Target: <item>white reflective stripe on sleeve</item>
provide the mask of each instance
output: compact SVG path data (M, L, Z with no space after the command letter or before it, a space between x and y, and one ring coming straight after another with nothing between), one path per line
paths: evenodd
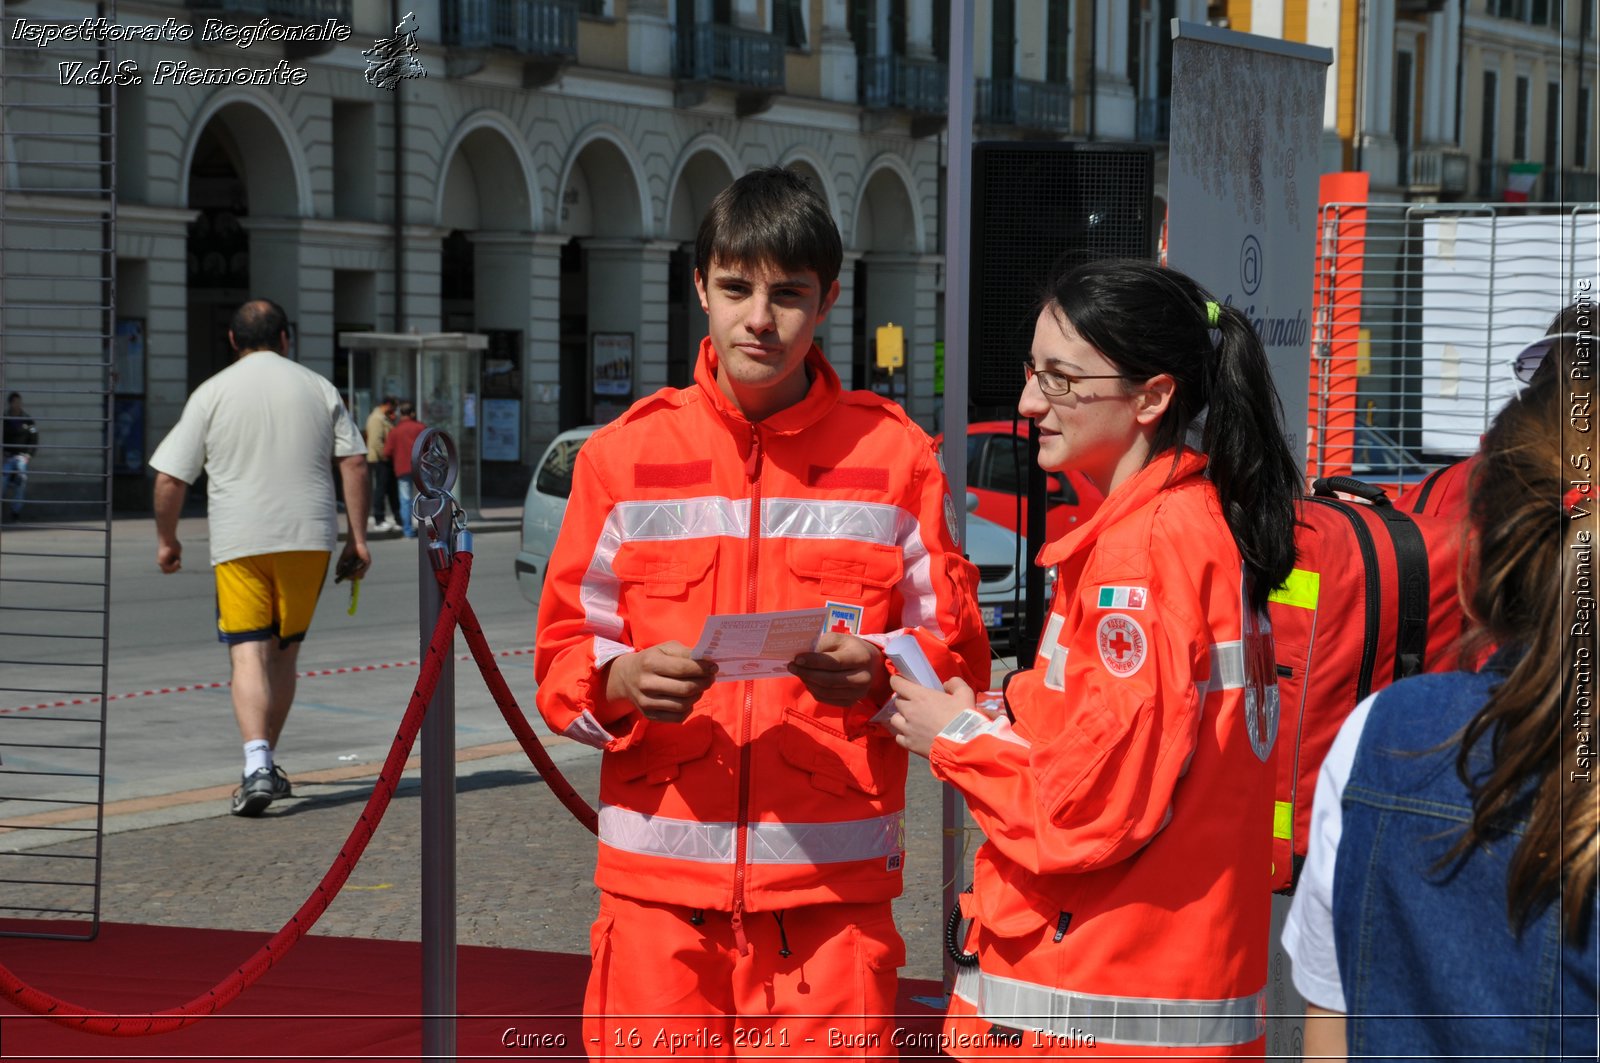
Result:
M586 710L562 731L562 736L602 750L615 736L610 733L590 711Z
M963 711L949 721L935 737L947 739L956 744L963 744L983 732L991 721L983 714L971 709Z
M998 1025L1020 1030L1035 1030L1084 1043L1091 1036L1094 1043L1175 1048L1219 1047L1246 1044L1265 1035L1265 990L1249 996L1211 1000L1108 996L1073 992L989 974L974 967L958 970L955 994L975 1005L980 1017Z
M1027 748L1032 745L1014 730L1008 717L1002 714L992 718L976 710L964 710L948 723L937 737L946 738L958 744L963 744L981 735L985 735Z
M593 640L594 669L598 670L619 656L634 652L634 647L597 636Z
M588 630L606 639L619 640L623 633L623 622L619 614L620 583L612 567L616 556L624 543L645 540L676 540L717 536L747 537L749 524L749 502L720 496L707 496L665 501L620 502L611 509L595 544L592 559L578 591Z
M1243 642L1238 640L1213 644L1208 647L1210 671L1209 678L1198 684L1202 698L1214 691L1240 689L1245 686L1245 666Z
M906 627L922 627L937 639L946 636L938 620L938 602L933 583L931 557L923 541L917 515L897 506L869 502L773 497L762 502L762 536L773 538L845 539L900 547L903 567L900 589L903 605L899 623Z
M752 864L781 865L816 865L884 858L904 850L904 813L895 813L881 817L830 823L753 823L748 826L747 861ZM670 818L604 805L599 812L599 838L603 844L634 853L707 863L733 863L735 857L736 825L729 822L704 823Z
M1044 633L1038 645L1036 656L1036 665L1047 665L1053 657L1053 649L1059 644L1059 640L1064 624L1064 617L1062 613L1053 611L1050 616Z

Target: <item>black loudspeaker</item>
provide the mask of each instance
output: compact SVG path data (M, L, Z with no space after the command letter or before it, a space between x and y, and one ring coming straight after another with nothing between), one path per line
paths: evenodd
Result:
M969 398L975 417L1009 417L1023 384L1021 363L1029 351L1039 297L1054 270L1068 258L1154 258L1157 220L1153 218L1153 156L1149 146L1021 141L977 143L973 146L969 339Z

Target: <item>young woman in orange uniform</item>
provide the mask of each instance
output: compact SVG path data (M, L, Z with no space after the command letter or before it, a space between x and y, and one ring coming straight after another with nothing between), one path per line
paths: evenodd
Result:
M888 724L904 747L929 758L934 774L960 789L987 839L976 856L973 893L964 898L976 964L960 969L941 1047L956 1058L1258 1055L1263 1051L1277 699L1267 599L1294 564L1293 505L1301 479L1282 432L1281 412L1262 345L1243 314L1217 302L1181 273L1144 263L1099 261L1057 278L1038 318L1018 409L1039 427L1041 467L1080 470L1107 493L1096 516L1041 552L1039 562L1057 567L1056 595L1035 665L1007 685L1004 712L990 719L958 680L935 692L896 677L897 711Z

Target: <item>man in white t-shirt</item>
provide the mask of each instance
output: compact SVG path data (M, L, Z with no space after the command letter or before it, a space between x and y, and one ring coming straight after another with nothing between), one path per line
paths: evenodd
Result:
M227 333L237 361L196 388L177 423L152 456L159 568L169 574L181 569L182 546L177 537L178 520L190 485L204 472L208 475L208 515L216 591L219 639L229 647L234 711L244 746L245 768L230 808L234 815L257 816L275 799L291 796L290 782L272 755L294 698L298 649L310 623L338 534L333 469L337 466L345 498L348 537L336 569L340 578L362 579L371 563L366 538L369 491L365 445L331 382L283 356L288 348L286 314L276 303L257 299L239 307Z

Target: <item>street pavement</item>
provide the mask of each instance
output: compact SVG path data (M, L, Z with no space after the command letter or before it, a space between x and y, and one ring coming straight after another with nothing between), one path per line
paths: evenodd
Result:
M153 524L148 520L118 519L113 536L110 692L123 696L109 703L99 912L103 921L275 931L312 891L356 824L417 677L417 545L396 537L374 541L375 564L352 617L344 585L326 587L300 660L303 679L277 755L294 781L295 797L275 803L259 820L243 820L226 814L241 756L226 686L227 658L214 636L213 596L202 521L184 521L185 569L167 578L156 571ZM458 941L462 944L585 953L597 899L591 882L595 839L565 811L517 747L469 659L456 663ZM592 805L598 788L598 752L550 735L532 709L531 653L534 607L518 593L512 573L519 506L489 506L473 526L476 538L470 600L517 698L561 770ZM420 940L420 788L415 754L397 795L349 882L313 931L318 934ZM908 794L906 891L895 910L908 947L907 977L939 978L943 920L941 888L942 788L915 759ZM94 838L15 828L0 834L0 880L17 880L16 862L26 857L30 868L84 865ZM93 892L87 887L9 886L11 915L25 915L16 897L35 907L85 907ZM0 814L15 824L28 808L4 801ZM8 749L6 767L25 762Z

